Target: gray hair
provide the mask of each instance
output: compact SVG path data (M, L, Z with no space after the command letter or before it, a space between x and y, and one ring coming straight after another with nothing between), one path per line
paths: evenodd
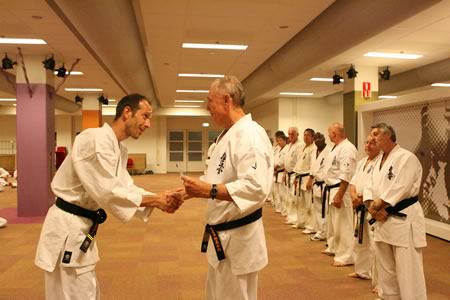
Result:
M396 135L395 131L392 126L389 125L385 123L378 123L376 124L371 126L372 129L378 129L385 133L388 133L390 136L391 141L395 143L396 141Z
M297 127L293 126L291 127L289 127L288 132L292 130L296 133L299 134L299 131Z
M234 76L228 75L229 76L225 76L222 78L216 79L213 83L220 92L229 94L230 96L233 100L233 104L237 106L244 107L245 103L245 93L242 85L240 81Z

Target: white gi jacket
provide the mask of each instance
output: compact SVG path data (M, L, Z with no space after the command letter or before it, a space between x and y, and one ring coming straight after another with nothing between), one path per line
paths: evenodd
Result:
M405 199L418 195L422 177L422 167L416 156L412 153L396 145L387 158L380 170L381 157L376 163L373 169L371 177L366 183L363 195L364 201L369 200L381 199L393 206ZM419 201L400 212L407 214L406 220L395 216L389 216L385 222L375 222L375 233L374 240L400 247L408 247L408 242L412 231L413 242L416 248L425 247L426 243L425 221L423 211Z
M348 139L344 139L343 141L334 147L324 161L324 174L326 174L324 178L325 184L330 186L338 183L342 180L350 183L352 177L355 171L356 165L357 149ZM351 207L352 205L349 189L347 188L343 198L343 203L345 207ZM333 201L334 196L339 188L335 188L330 191L330 205Z
M207 172L203 180L210 183L219 184L225 184L228 191L234 202L208 199L207 223L213 225L242 218L252 213L261 207L271 192L273 169L273 157L272 147L264 129L251 119L252 115L248 114L235 123L224 135L219 138L216 146L211 156ZM262 218L254 222L244 226L230 230L218 232L226 258L230 261L233 274L240 275L258 271L267 265L268 261L265 237ZM210 238L207 253L209 265L216 268L219 264L215 250Z
M90 210L105 209L109 218L113 216L123 222L127 222L136 214L140 216L147 222L151 209L139 208L142 200L142 195L150 193L134 185L133 181L126 169L127 159L127 149L125 145L119 142L111 127L106 123L100 128L92 128L84 131L76 137L71 153L64 161L53 178L51 185L54 194L66 201ZM95 238L85 254L79 249L93 222L86 218L70 214L53 205L48 212L43 225L35 259L35 265L47 271L52 272L61 256L70 252L70 262L60 264L66 267L75 267L78 274L91 271L99 260ZM102 225L100 225L96 237L102 235Z
M313 153L313 161L311 169L311 173L310 175L314 176L314 180L317 181L324 181L325 174L324 165L325 158L327 157L331 150L330 146L326 145L324 149L320 152L319 156L316 157L317 153L317 147ZM319 186L315 185L313 185L313 196L316 197L322 197L322 191Z
M286 173L288 173L292 172L294 168L297 161L298 152L301 145L300 140L297 140L295 143L286 145L287 149L287 152L284 157L284 165Z
M278 151L274 157L274 160L275 170L283 170L284 168L284 162L285 156L288 150L288 148L286 144L285 147L284 147ZM276 182L281 183L282 183L282 178L284 174L284 172L280 172L277 176Z
M362 159L357 163L356 170L351 180L350 184L355 186L355 189L358 196L363 196L363 192L365 184L365 183L370 177L375 164L377 161L383 155L379 154L373 160L369 162L365 169L364 168L365 165L368 159L368 155Z
M297 160L296 164L293 170L298 174L306 174L310 173L312 165L314 161L315 151L317 149L314 143L313 143L309 145L298 149ZM308 180L308 176L306 176L302 178L302 182L301 189L306 191L306 184Z

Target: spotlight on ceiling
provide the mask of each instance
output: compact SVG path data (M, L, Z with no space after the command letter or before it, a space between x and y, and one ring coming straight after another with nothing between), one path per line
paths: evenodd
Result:
M341 82L341 79L343 79L339 74L338 75L336 71L332 78L333 81L333 85L338 84L342 83Z
M57 74L55 74L59 77L64 78L66 75L67 70L64 66L64 63L60 68L56 69Z
M5 55L5 56L2 60L2 69L5 70L9 69L13 69L13 66L17 64L16 62L15 62L7 56L6 52Z
M387 65L386 69L381 72L379 72L380 78L384 80L389 80L390 78L391 71L390 73L389 68Z
M357 72L353 65L352 64L346 73L349 79L352 79L357 77L358 71Z
M103 105L108 105L109 102L107 98L102 94L98 99Z
M53 54L50 58L47 58L43 61L42 62L44 66L45 69L54 71L55 69L55 62Z
M81 97L77 94L75 97L75 102L78 103L82 103L82 102L84 98Z

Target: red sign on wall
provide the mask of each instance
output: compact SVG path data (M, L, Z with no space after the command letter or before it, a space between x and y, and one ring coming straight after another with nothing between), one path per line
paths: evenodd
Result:
M364 98L370 98L371 96L371 83L369 82L363 82L363 85L362 94Z

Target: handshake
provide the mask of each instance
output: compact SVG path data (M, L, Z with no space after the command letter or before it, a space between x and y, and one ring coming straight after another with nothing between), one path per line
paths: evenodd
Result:
M161 200L159 206L156 206L164 212L171 213L173 213L183 204L184 200L184 188L174 189L176 190L166 191L159 194Z

